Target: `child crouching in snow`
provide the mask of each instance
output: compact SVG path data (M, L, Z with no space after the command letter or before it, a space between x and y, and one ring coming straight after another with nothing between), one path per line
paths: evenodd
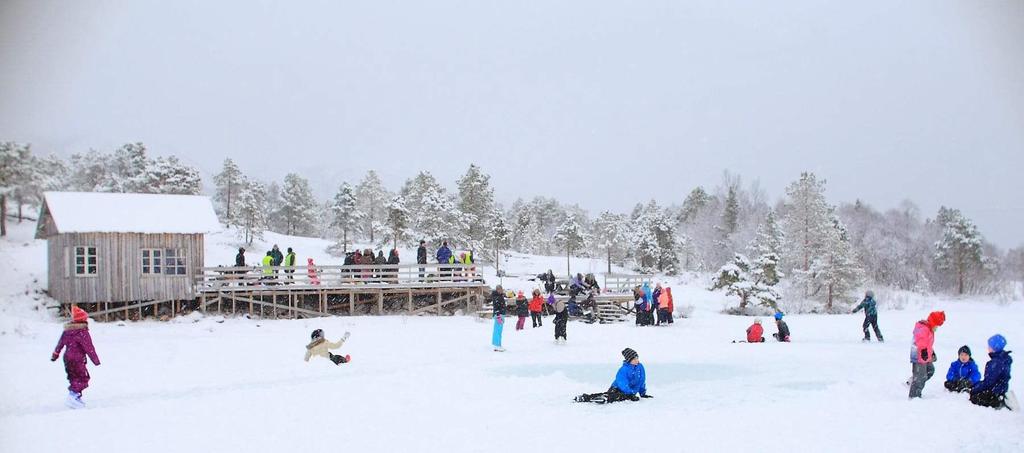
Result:
M306 347L306 351L304 360L308 362L312 356L319 356L327 358L337 365L351 361L350 355L341 356L331 353L330 350L336 349L340 348L349 337L350 333L346 332L338 342L334 343L325 340L323 329L315 329L311 335L311 341Z
M959 392L970 391L975 384L982 378L975 362L971 357L971 350L966 344L958 350L958 359L953 361L948 370L944 387L951 392Z
M781 312L777 312L774 316L777 324L778 332L773 334L773 337L777 340L781 342L790 342L790 332L787 324L783 319L784 314Z
M990 359L985 368L984 379L977 383L971 391L970 400L975 405L990 407L998 409L1005 406L1013 410L1019 410L1016 400L1013 396L1012 392L1008 393L1012 359L1009 355L1011 351L1005 351L1006 339L998 334L991 337L988 341L988 348Z
M90 378L87 368L86 356L90 359L95 366L100 366L100 361L93 345L87 324L88 316L86 312L76 306L72 306L72 322L65 325L62 335L51 357L51 361L57 361L63 348L68 348L64 354L64 363L69 385L69 393L66 403L69 408L82 408L85 404L81 399L82 393L89 385Z
M601 393L579 395L574 398L574 402L591 402L601 404L628 400L637 401L641 398L653 398L646 391L645 369L639 361L637 352L627 347L621 352L624 358L623 363L616 375L615 379L608 391Z

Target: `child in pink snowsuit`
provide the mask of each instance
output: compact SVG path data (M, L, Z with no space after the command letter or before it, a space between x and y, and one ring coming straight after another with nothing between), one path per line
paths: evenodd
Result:
M86 312L76 306L72 306L72 322L65 325L62 335L51 357L51 361L57 361L63 348L67 348L64 354L64 362L67 378L70 384L67 405L72 408L85 407L81 399L82 393L88 386L90 378L86 364L86 356L93 361L94 365L99 366L100 361L93 345L87 324L88 316Z
M310 284L315 285L319 285L321 284L316 267L314 263L313 258L307 258L307 271Z

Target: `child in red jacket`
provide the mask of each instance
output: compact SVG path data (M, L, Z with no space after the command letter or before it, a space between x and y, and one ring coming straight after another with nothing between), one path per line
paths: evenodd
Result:
M66 403L68 407L75 409L84 407L85 403L81 399L83 390L88 387L90 378L86 364L86 357L92 360L95 366L100 366L100 361L93 345L88 329L88 316L86 312L76 306L72 306L72 322L65 325L62 335L51 357L51 361L57 361L63 348L68 348L64 354L64 363L69 385L69 393Z
M755 318L754 323L746 330L747 336L747 343L761 343L765 341L763 334L763 329L760 318Z

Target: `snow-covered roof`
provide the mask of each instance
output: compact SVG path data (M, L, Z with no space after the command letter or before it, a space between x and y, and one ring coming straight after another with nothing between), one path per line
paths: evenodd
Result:
M45 192L46 211L53 222L56 232L61 233L107 232L114 233L170 233L185 234L215 232L221 228L210 199L204 196L124 193L64 192Z

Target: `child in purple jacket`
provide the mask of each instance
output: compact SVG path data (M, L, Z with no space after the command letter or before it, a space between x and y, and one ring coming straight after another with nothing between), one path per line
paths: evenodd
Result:
M64 361L67 377L70 384L68 397L66 403L68 407L75 409L84 407L85 403L81 399L83 390L88 387L90 377L86 365L86 356L97 366L101 365L93 344L88 329L88 316L86 312L76 306L72 306L72 322L65 325L63 333L51 357L51 361L56 361L59 357L62 349L67 348L64 354Z

